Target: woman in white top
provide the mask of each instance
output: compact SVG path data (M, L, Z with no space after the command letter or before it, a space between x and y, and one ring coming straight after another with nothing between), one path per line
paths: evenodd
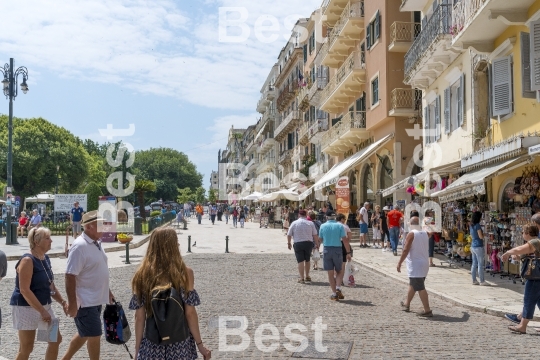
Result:
M374 246L374 248L378 248L380 249L382 248L381 239L381 217L383 216L381 212L381 208L380 205L376 205L375 210L371 218L373 234Z

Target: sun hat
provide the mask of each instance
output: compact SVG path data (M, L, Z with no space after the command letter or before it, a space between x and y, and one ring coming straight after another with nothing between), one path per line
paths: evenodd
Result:
M85 225L99 220L99 221L103 221L103 220L99 215L97 210L93 210L95 211L91 211L84 214L82 218L81 225Z

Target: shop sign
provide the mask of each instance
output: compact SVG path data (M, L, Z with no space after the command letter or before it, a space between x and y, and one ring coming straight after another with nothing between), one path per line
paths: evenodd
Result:
M347 219L350 212L350 195L349 180L348 176L344 176L339 178L336 185L336 196L337 214L344 214Z
M540 153L540 145L534 145L536 146L532 146L528 148L528 151L529 155L532 155Z
M453 192L447 195L440 195L439 199L441 203L449 202L478 195L485 194L485 185L484 183L477 185L468 188Z

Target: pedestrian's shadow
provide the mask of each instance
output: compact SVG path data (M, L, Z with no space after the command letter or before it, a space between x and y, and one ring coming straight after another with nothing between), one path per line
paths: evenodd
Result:
M308 285L317 286L323 286L328 287L330 286L328 282L310 282L312 283L308 283ZM352 288L346 287L343 288L346 289L355 289L353 288L362 289L368 289L373 288L373 287L365 285L357 285L354 287L350 287Z
M356 300L339 300L339 303L342 303L354 306L366 306L370 307L375 306L372 302L368 302Z
M424 318L428 321L440 322L453 323L457 323L466 322L468 321L470 317L469 313L465 312L462 312L462 316L460 317L454 317L441 314L434 313L432 318Z

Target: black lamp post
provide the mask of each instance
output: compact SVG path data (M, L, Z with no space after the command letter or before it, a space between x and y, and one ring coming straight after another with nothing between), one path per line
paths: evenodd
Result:
M59 176L59 170L60 166L58 164L56 167L56 181L55 198L55 203L56 201L56 195L58 194ZM56 223L56 216L57 216L56 212L53 207L54 221L55 225Z
M15 244L19 244L16 240L12 244L11 240L12 232L11 226L12 204L12 167L13 163L12 152L13 116L13 100L17 97L18 93L17 84L18 86L18 76L22 74L23 80L21 84L21 89L25 95L29 90L26 82L28 78L28 71L26 67L22 66L14 70L14 59L10 57L10 64L6 63L3 68L0 69L4 76L2 82L4 95L9 99L8 141L7 168L7 199L6 203L7 207L6 226L6 245Z

